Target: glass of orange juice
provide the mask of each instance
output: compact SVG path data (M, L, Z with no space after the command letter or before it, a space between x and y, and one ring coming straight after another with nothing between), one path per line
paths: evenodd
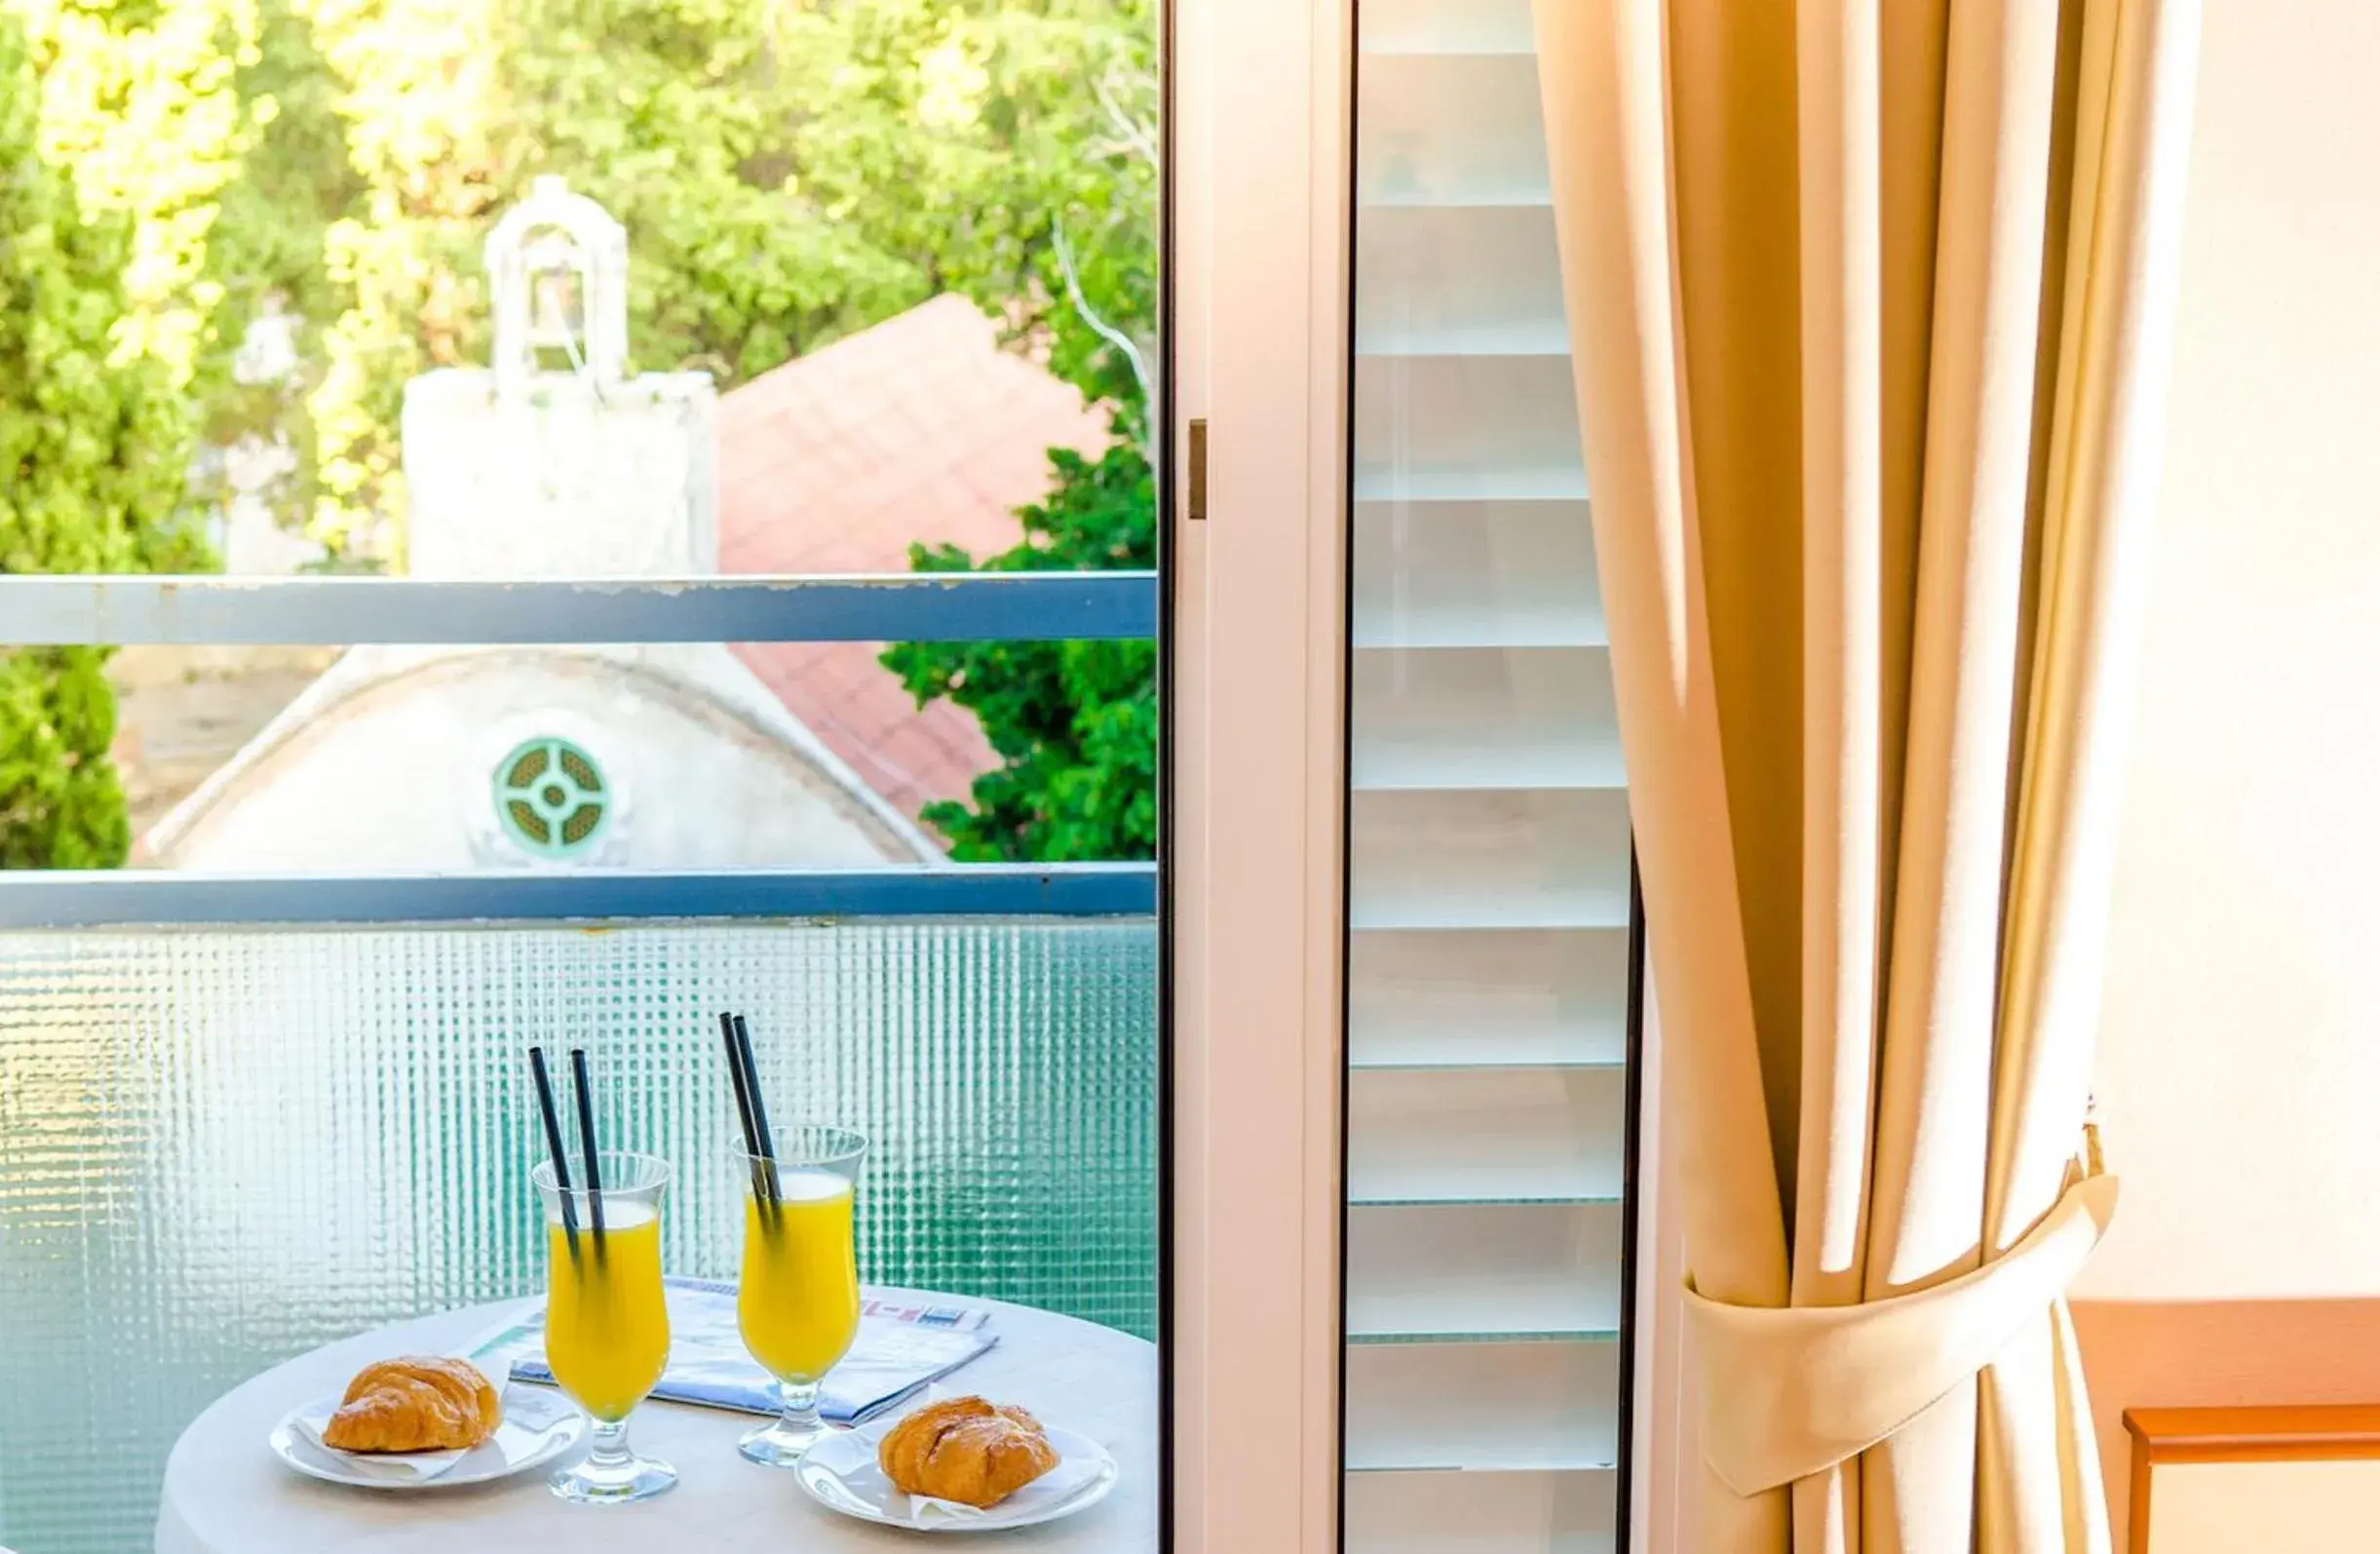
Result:
M551 1161L538 1164L531 1175L544 1202L550 1275L545 1341L548 1365L560 1387L589 1414L593 1422L588 1456L550 1480L553 1492L564 1499L592 1503L625 1503L658 1496L677 1483L677 1471L666 1462L636 1456L627 1445L627 1418L660 1379L669 1357L670 1336L661 1266L661 1210L670 1173L668 1163L651 1155L606 1151L598 1153L599 1191L577 1180L566 1192L557 1185Z
M738 1146L734 1152L745 1186L746 1229L739 1299L740 1333L749 1352L779 1382L782 1418L743 1437L739 1450L750 1460L772 1466L791 1466L827 1428L817 1412L822 1381L856 1337L861 1309L854 1236L854 1198L859 1170L867 1146L864 1137L848 1129L799 1123L777 1130L775 1158L766 1161Z

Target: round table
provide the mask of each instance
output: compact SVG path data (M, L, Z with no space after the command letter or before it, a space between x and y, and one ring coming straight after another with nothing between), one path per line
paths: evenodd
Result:
M654 1500L622 1507L575 1507L550 1495L544 1469L492 1485L405 1494L350 1489L303 1478L273 1457L265 1437L288 1410L340 1390L363 1365L394 1354L456 1350L537 1302L533 1300L480 1306L403 1323L328 1345L267 1371L218 1399L182 1433L167 1466L156 1541L159 1554L305 1554L365 1546L379 1554L498 1548L567 1548L574 1554L646 1554L677 1548L778 1554L919 1548L919 1535L841 1517L812 1502L787 1473L746 1463L734 1450L751 1418L715 1410L648 1402L634 1415L630 1438L640 1452L670 1459L681 1473L678 1487ZM1020 1306L967 1299L963 1303L990 1305L998 1344L944 1383L1025 1406L1047 1420L1101 1441L1119 1462L1119 1484L1104 1502L1078 1515L996 1537L1003 1551L1153 1551L1158 1547L1157 1351L1152 1344L1107 1328ZM888 1289L885 1296L958 1304L958 1298Z

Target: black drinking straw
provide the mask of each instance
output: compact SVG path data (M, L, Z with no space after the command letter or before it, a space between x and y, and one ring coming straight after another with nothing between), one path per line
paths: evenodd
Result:
M588 1059L584 1048L573 1048L570 1053L577 1093L578 1118L586 1170L586 1182L594 1245L598 1263L604 1257L605 1231L597 1150L597 1142L592 1099L592 1088Z
M764 1225L772 1220L766 1174L760 1153L751 1104L750 1091L736 1034L735 1016L723 1011L719 1018L739 1123L744 1139L752 1181L753 1195Z
M533 1045L528 1051L543 1124L559 1196L561 1215L570 1256L575 1264L579 1253L577 1218L572 1198L566 1150L543 1045Z
M745 1074L752 1117L752 1129L772 1207L782 1207L782 1195L771 1135L748 1023L740 1013L733 1017L734 1033Z

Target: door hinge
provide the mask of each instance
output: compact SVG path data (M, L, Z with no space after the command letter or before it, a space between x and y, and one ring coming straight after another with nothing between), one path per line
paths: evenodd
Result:
M1186 481L1187 486L1187 518L1193 522L1204 522L1208 516L1208 490L1207 470L1208 448L1208 421L1204 418L1194 418L1188 421Z

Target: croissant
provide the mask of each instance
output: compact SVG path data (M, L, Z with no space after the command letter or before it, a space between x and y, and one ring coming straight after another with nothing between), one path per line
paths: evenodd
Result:
M483 1374L466 1361L440 1357L403 1357L369 1365L355 1378L323 1434L324 1444L337 1450L369 1454L394 1454L473 1448L485 1441L503 1421L499 1393Z
M994 1406L981 1397L970 1396L929 1406L905 1418L879 1443L878 1463L887 1476L901 1491L988 1509L1057 1466L1058 1457L1038 1421L1022 1408Z

